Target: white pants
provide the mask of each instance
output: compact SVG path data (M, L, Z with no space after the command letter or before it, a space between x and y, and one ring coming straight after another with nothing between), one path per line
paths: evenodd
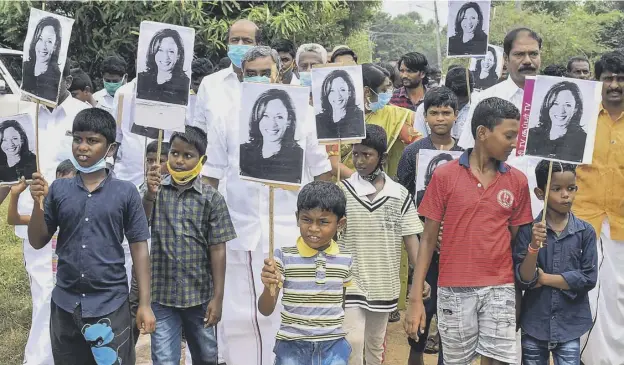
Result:
M343 328L346 333L346 338L351 346L352 350L349 361L349 365L363 365L365 360L366 365L381 365L384 351L384 343L387 325L390 313L384 313L374 312L357 307L346 308Z
M274 361L273 349L275 344L275 337L280 326L281 300L279 300L272 315L267 318L257 311L257 301L264 289L261 279L261 273L264 261L268 254L264 254L261 245L253 251L240 251L227 249L227 258L222 320L218 329L218 337L220 352L228 365L272 365Z
M605 220L602 225L601 236L597 243L598 259L598 281L596 287L589 294L594 326L581 340L582 361L587 365L624 365L624 263L624 241L618 241L611 239L609 222Z

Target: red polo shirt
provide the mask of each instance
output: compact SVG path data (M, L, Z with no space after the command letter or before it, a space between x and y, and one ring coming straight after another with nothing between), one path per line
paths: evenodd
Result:
M496 177L485 190L470 170L469 157L472 149L468 149L460 158L437 168L427 189L421 204L418 208L418 213L429 219L444 223L440 256L438 286L443 287L479 287L500 285L514 283L510 226L519 226L533 222L527 178L522 172L501 162Z

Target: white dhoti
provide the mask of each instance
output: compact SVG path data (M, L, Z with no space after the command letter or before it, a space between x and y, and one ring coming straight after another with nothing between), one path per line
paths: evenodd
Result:
M624 241L618 241L611 239L609 222L605 220L602 226L600 238L597 243L598 259L598 281L596 287L589 293L590 303L594 325L588 333L581 338L582 361L587 365L624 365Z

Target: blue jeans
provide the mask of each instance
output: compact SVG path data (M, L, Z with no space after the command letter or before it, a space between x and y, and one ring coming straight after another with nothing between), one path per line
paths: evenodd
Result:
M552 352L555 365L580 365L580 338L563 343L551 343L547 341L538 340L524 333L522 335L522 365L548 365L550 352Z
M179 365L181 356L182 329L184 329L187 345L191 354L193 365L217 365L218 361L216 332L216 327L204 328L204 320L208 303L188 308L177 308L165 306L152 302L152 309L156 318L156 330L151 336L151 348L153 365Z
M322 341L317 342L300 340L291 341L277 340L274 349L274 353L276 354L275 365L347 365L351 351L351 347L345 338L336 340Z

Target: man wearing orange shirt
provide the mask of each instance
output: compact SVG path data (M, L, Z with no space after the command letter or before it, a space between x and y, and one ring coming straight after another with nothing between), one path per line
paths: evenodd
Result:
M603 55L595 65L596 79L602 82L602 102L598 119L592 164L578 166L577 173L578 194L573 208L576 215L592 224L598 234L598 259L599 277L597 286L590 294L590 301L594 325L581 342L582 359L585 364L624 364L624 354L621 345L621 340L624 336L624 257L624 54L620 52L610 52Z

